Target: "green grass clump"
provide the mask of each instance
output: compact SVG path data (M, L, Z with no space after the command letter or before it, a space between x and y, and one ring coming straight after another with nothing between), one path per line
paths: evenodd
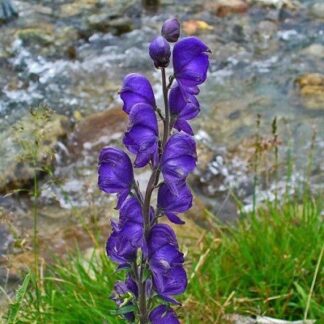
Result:
M280 206L275 203L269 203L254 214L250 213L235 227L215 227L219 237L215 242L215 234L210 233L205 243L204 252L199 251L200 267L194 262L195 275L189 286L187 299L184 304L189 308L186 314L187 323L205 323L218 322L223 323L222 315L231 313L251 315L262 315L289 320L300 320L305 318L318 319L322 324L324 309L323 268L320 264L324 241L324 229L322 225L321 202L312 200L308 198L301 204L292 201ZM313 290L311 287L314 280Z
M20 306L19 312L14 323L58 323L62 324L87 323L110 323L108 324L122 323L115 314L115 304L109 297L114 283L120 275L116 271L115 265L111 263L103 253L96 251L90 256L86 258L79 252L77 256L73 256L66 260L57 260L55 264L49 266L46 276L37 285L41 296L37 298L36 294L35 283L32 278L31 284L25 298Z

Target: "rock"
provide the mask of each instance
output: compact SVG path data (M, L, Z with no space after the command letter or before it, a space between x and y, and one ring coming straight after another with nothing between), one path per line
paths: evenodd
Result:
M67 3L63 3L60 8L60 17L70 17L80 15L86 12L87 11L93 10L94 6L95 8L98 3L98 0L78 0L76 1Z
M14 18L18 17L18 14L11 1L12 0L0 0L0 25L9 21Z
M53 159L53 150L57 142L67 134L68 119L64 116L52 113L47 110L38 109L38 110L24 117L12 127L0 134L0 154L1 158L0 163L0 192L7 192L12 189L21 188L25 186L34 176L34 172L33 161L35 161L37 169L52 165Z
M116 35L120 35L127 32L131 31L133 28L131 19L127 17L114 17L109 13L101 13L99 14L95 14L88 17L88 21L89 29L93 31L97 31L106 33L108 31Z
M285 8L292 9L296 9L300 7L300 5L297 0L248 0L249 3L258 5L263 6L270 7L274 7L278 9L285 7Z
M126 114L122 111L121 107L118 107L91 115L76 125L75 130L71 137L70 149L77 157L81 154L83 150L97 154L102 147L108 145L112 139L119 139L124 131L126 130L128 118Z
M208 3L206 6L206 9L210 10L215 12L217 16L222 17L224 17L233 14L238 14L245 13L248 9L249 6L245 0L216 0L218 1Z
M318 44L313 44L308 47L302 50L302 54L309 55L307 56L312 56L320 59L324 59L324 45Z
M32 44L34 45L36 44L42 46L47 46L53 43L55 39L54 30L54 26L50 24L41 24L38 26L32 27L28 27L17 31L15 36L22 40L23 44L26 45Z
M259 51L267 51L268 54L270 50L274 54L277 50L278 52L279 44L277 36L278 26L274 22L267 20L263 20L257 26L255 34L253 35L254 39L255 45Z
M205 22L201 20L187 20L189 21L184 21L182 25L183 25L183 30L186 34L191 35L197 34L198 32L203 31L208 31L213 30L213 27Z
M304 106L309 109L324 109L324 75L319 73L311 73L309 74L305 74L298 77L295 81L295 83L298 87L300 96L302 97Z
M324 3L320 2L318 2L314 4L310 7L310 14L317 18L324 19Z
M10 246L13 241L13 237L11 233L9 232L8 228L9 227L5 224L1 222L4 220L0 219L0 257L3 255L8 253ZM0 214L0 216L1 218L2 216ZM0 212L1 213L1 209Z

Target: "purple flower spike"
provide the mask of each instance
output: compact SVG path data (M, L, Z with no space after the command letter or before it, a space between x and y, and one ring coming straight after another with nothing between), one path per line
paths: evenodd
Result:
M147 78L140 74L136 73L132 73L127 75L124 79L122 88L120 92L120 96L124 103L123 110L128 114L129 114L133 106L139 103L144 103L154 107L156 106L154 95L151 84Z
M194 139L190 136L184 133L178 133L171 136L166 144L165 149L162 156L161 163L161 168L163 175L165 183L169 186L172 192L177 195L179 194L178 189L176 185L185 180L189 173L193 171L196 165L197 158L196 151L196 145Z
M181 40L174 46L173 55L173 64L175 76L177 80L179 85L184 93L198 94L199 92L198 85L202 84L206 80L209 63L209 59L208 54L210 51L209 49L202 41L195 37L188 37Z
M159 187L158 196L158 207L162 212L166 214L166 215L170 221L176 224L185 224L175 213L181 213L185 212L191 208L193 198L191 192L184 181L177 186L178 195L173 194L170 189L169 186L164 183Z
M127 197L131 189L133 182L134 177L133 172L132 164L130 159L127 154L118 148L111 147L107 147L102 149L99 156L98 181L98 185L101 190L107 193L118 193L118 199L117 208L119 208Z
M200 112L200 108L199 103L194 95L188 94L184 97L183 93L178 85L177 85L171 89L169 97L169 104L171 113L175 119L173 127L180 131L183 131L193 136L193 132L191 127L187 121L192 119L196 117Z
M141 103L143 104L138 104L133 107L129 115L130 123L128 130L125 134L123 142L130 152L136 155L136 159L134 163L135 167L144 167L151 159L154 163L155 166L158 156L158 125L155 113L151 106Z
M151 324L180 324L180 322L177 317L174 311L169 307L165 305L160 305L152 310L149 316L149 320L151 321Z
M163 24L161 32L162 36L164 36L167 41L172 43L177 41L180 35L180 23L176 18L172 18L167 20Z
M164 68L168 66L170 61L171 51L170 46L166 39L162 36L157 36L151 43L149 47L149 54L153 61L156 68L164 67L162 68Z

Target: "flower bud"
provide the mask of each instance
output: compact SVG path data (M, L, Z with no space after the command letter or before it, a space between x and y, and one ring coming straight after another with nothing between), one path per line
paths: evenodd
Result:
M164 67L162 68L164 68L168 66L170 60L171 52L169 43L168 43L164 37L160 36L157 36L151 43L149 47L149 52L150 56L152 59L156 68Z
M164 36L167 41L172 43L177 41L180 35L180 24L179 22L176 18L172 18L167 20L163 24L161 32L162 36Z

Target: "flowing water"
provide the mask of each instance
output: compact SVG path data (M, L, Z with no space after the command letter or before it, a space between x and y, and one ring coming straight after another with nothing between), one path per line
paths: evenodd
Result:
M323 84L315 84L316 97L302 97L299 92L297 78L305 74L324 72L324 19L311 8L316 1L300 1L297 8L279 7L281 1L273 1L278 7L251 6L247 12L221 17L217 16L214 1L161 1L160 6L144 7L137 1L90 0L74 1L14 1L20 15L18 19L0 27L0 132L4 133L28 114L31 107L46 104L56 112L67 116L72 124L95 113L111 109L121 104L117 93L124 75L131 72L141 72L151 79L161 103L160 76L153 68L147 52L149 42L159 31L162 22L175 13L184 24L188 33L191 29L208 44L212 52L208 81L201 89L200 98L202 111L201 116L193 123L201 148L201 164L192 182L195 190L205 204L224 219L236 217L236 207L228 198L232 191L244 201L246 208L251 208L253 180L249 171L251 161L246 157L254 147L250 137L257 132L261 135L271 137L271 122L277 116L279 131L279 138L290 148L280 149L280 154L291 152L296 166L290 180L294 185L303 180L307 159L314 144L315 148L311 176L315 189L323 184L324 117ZM97 155L93 155L91 137L83 144L82 154L75 157L70 148L74 137L70 134L67 142L58 142L54 175L60 179L60 187L44 179L41 183L41 200L42 208L40 225L47 234L67 224L60 216L60 211L99 205L107 197L99 196L96 190L96 163ZM15 224L17 228L31 227L30 200L24 196L0 197L0 204L5 210L17 215ZM260 188L260 197L272 198L274 185L268 178ZM8 232L6 241L0 227L0 244L6 249L13 238ZM119 130L108 138L110 142L119 142L121 134ZM276 182L277 191L285 188L285 180ZM256 126L256 119L260 118L260 126ZM196 20L205 22L199 25Z

